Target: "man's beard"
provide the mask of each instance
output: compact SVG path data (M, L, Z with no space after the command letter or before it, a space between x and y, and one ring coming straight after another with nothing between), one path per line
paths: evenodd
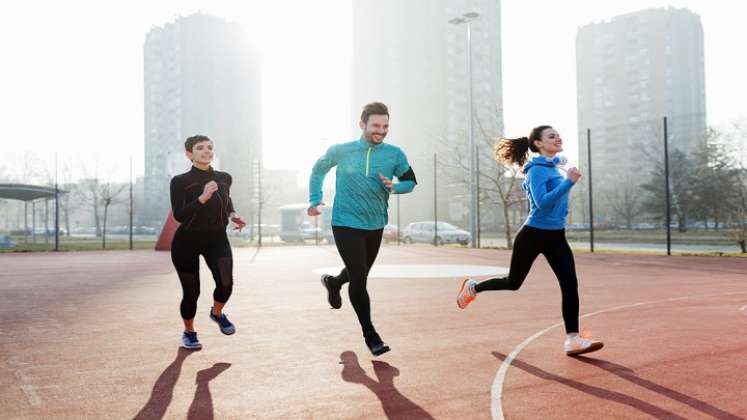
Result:
M374 140L374 136L377 135L381 136L379 137L381 138L377 141L380 142L382 142L386 136L386 134L378 133L368 133L366 136L367 140L368 140L371 142L375 142L378 140Z

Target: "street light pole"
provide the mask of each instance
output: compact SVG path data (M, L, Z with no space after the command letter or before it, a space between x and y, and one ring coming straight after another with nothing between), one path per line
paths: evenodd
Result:
M473 12L465 13L462 17L450 19L448 23L456 25L462 24L466 24L467 86L467 123L468 143L470 163L469 187L470 191L470 222L471 248L477 248L478 233L477 231L478 219L477 208L478 208L477 185L477 161L476 150L474 141L472 117L472 65L471 42L471 22L478 18L480 14Z

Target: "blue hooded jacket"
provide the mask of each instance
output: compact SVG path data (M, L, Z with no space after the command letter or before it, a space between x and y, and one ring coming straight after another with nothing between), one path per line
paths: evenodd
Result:
M554 162L543 156L536 156L524 166L523 171L526 175L523 183L523 187L527 194L530 205L530 210L525 225L546 230L559 230L565 228L565 222L568 211L569 192L574 184L559 170Z

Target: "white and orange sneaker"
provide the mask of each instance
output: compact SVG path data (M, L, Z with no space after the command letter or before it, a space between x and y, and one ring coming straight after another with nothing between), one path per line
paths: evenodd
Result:
M463 281L459 293L457 297L457 304L460 309L465 309L471 302L475 300L476 296L476 292L475 287L478 283L476 281L470 278L468 278Z
M564 343L564 349L567 356L573 356L596 351L600 349L604 346L603 342L595 340L577 334L567 337Z

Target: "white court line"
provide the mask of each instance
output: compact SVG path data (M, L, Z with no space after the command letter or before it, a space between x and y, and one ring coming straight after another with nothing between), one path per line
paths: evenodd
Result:
M513 361L520 352L534 340L549 331L564 324L561 322L550 326L529 337L516 347L512 351L503 361L497 373L492 385L491 394L491 410L492 418L496 420L504 420L504 416L502 406L502 394L503 386L508 369ZM747 294L747 290L743 292L732 292L703 295L697 295L672 298L655 301L642 302L614 307L590 313L579 317L581 319L608 312L641 306L655 304L684 300L723 296L742 294ZM741 310L747 310L747 306L744 306Z
M741 311L745 313L746 315L747 313L747 305L746 305L742 307L741 306L740 311Z
M458 278L482 276L500 276L507 275L509 270L507 267L483 265L437 264L378 264L373 266L368 276L370 278ZM337 274L342 270L343 266L336 266L332 267L322 267L313 269L312 272L316 274Z

